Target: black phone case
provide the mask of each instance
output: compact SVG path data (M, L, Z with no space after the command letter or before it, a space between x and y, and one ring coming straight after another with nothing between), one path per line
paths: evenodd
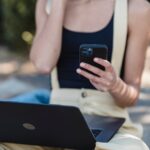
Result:
M106 69L102 66L94 62L93 60L95 57L100 58L107 60L108 51L108 47L106 45L96 44L83 44L80 46L79 53L79 63L84 62L96 67L100 68L100 69L104 70ZM81 68L84 70L86 69Z

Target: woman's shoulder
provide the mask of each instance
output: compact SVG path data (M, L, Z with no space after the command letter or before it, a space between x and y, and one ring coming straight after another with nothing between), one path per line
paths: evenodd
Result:
M150 3L146 0L129 0L129 13L139 15L145 15L150 12Z
M144 28L145 26L145 29L148 29L150 25L150 3L146 0L129 0L129 27L138 28L138 27L142 27Z

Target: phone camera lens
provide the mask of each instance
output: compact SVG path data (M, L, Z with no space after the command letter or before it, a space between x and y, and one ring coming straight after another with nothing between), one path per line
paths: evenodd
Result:
M85 48L83 49L81 54L83 55L81 56L87 57L91 57L93 54L93 49L91 48Z

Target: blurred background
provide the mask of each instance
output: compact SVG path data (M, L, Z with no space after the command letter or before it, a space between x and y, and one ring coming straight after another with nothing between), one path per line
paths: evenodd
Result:
M42 75L36 72L36 70L28 58L32 42L35 32L35 20L34 16L35 6L36 0L29 0L31 1L23 0L0 0L0 98L6 98L13 97L20 94L32 91L39 88L46 89L50 89L49 80L49 75ZM145 62L145 66L142 78L141 91L140 97L136 107L129 109L132 119L136 122L142 123L144 127L144 139L146 143L150 146L150 91L150 49L148 46L147 53Z
M35 7L36 0L32 0L28 1L24 0L0 0L0 84L1 82L0 91L0 98L7 98L15 96L22 93L41 88L49 89L49 77L45 75L41 75L37 73L35 69L31 63L28 58L32 42L35 32L35 19L34 15Z

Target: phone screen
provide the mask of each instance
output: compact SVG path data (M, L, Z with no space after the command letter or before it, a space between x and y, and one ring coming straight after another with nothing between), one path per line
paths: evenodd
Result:
M96 44L83 44L80 46L79 53L79 63L83 62L99 68L103 70L104 70L106 69L102 66L94 62L93 60L95 57L100 58L107 60L108 51L108 47L106 45ZM84 70L86 69L81 68Z

